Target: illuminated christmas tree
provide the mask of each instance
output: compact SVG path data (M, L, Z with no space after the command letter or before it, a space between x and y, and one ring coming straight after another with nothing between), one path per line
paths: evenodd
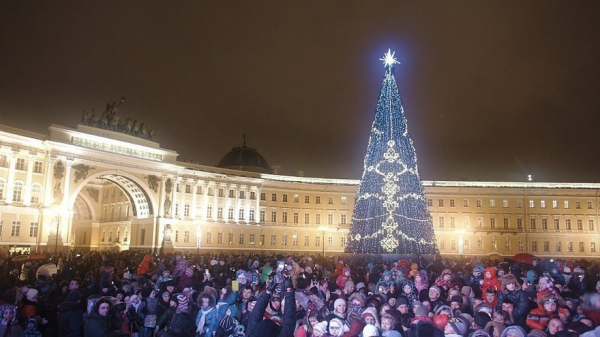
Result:
M424 195L424 191L419 175L415 150L407 129L407 124L394 74L394 65L399 63L394 57L394 53L388 52L383 59L386 70L376 109L375 116L364 162L364 169L356 200L348 243L346 251L350 253L375 254L431 254L438 253L432 222Z

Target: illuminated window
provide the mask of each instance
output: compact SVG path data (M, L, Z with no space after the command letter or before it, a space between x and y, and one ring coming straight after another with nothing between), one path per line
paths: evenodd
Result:
M250 234L249 236L250 242L248 242L252 245L256 244L255 243L255 234Z
M570 242L567 242L567 252L573 252L573 246L572 242L568 241Z
M540 208L546 208L545 200L541 200L540 203Z
M594 231L595 230L594 227L595 229L594 220L592 219L590 219L588 220L589 228L590 231Z
M493 251L497 251L497 242L494 238L491 242L491 246Z
M584 242L579 242L579 252L584 252Z
M222 244L223 242L223 233L218 233L217 242L218 244Z
M38 233L38 222L31 222L30 225L30 234L29 232L30 237L37 237Z
M271 211L271 222L276 222L277 220L277 215L276 211Z
M509 201L507 200L503 200L503 208L508 208L509 206Z
M242 233L243 234L239 234L239 244L242 245L244 244L244 234Z
M293 222L294 224L298 224L299 222L299 216L298 212L294 212L293 215Z
M496 207L496 204L494 199L491 199L490 202L490 207Z
M347 205L347 197L343 196L342 198L341 196L341 205Z
M553 209L557 209L558 207L558 202L557 200L553 200L552 203L552 207Z
M206 243L208 244L212 244L212 232L207 232L206 237Z
M283 211L282 214L282 221L283 223L287 223L288 221L288 213L287 211Z
M292 235L292 245L294 246L298 246L298 236L296 235Z
M299 201L299 195L295 194L294 197L294 203L298 203Z
M231 246L233 243L234 238L233 237L233 233L228 233L228 241Z
M264 245L265 243L265 236L264 234L260 234L259 237L259 243L260 245Z
M564 202L564 209L569 209L569 202L570 201L566 200Z
M547 224L547 220L546 218L542 218L542 230L547 230L548 228Z
M529 208L534 208L535 206L535 201L533 200L529 200Z
M506 238L505 243L505 251L510 251L510 240L509 242L508 238Z

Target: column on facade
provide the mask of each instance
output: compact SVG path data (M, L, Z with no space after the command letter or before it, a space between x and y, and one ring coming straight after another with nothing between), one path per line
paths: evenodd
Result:
M17 151L12 151L8 157L9 161L9 170L7 183L6 188L6 192L5 201L7 204L11 204L13 200L14 183L15 169L16 162L18 153Z
M172 217L172 218L176 219L181 216L181 215L178 208L179 207L178 203L179 197L179 192L177 192L177 189L178 185L180 190L181 190L181 186L179 186L180 183L180 178L178 178L174 179L172 194L172 198L173 198L171 207L172 207L171 213ZM178 214L177 216L176 218L176 214Z
M193 189L192 190L192 203L190 211L190 214L191 218L195 220L196 218L197 208L196 210L197 196L197 191L199 184L199 182L197 181L193 181L195 182L192 182Z
M164 218L164 204L166 196L165 190L167 177L166 176L162 176L161 178L159 195L158 216L162 218L163 216Z
M70 175L72 167L73 161L71 160L66 160L65 175L65 180L63 192L63 199L62 204L64 208L65 206L66 208L68 199L70 196Z
M255 223L258 224L260 223L260 195L261 191L257 188L256 190L255 188L255 198L254 203L255 201Z
M33 167L35 162L34 161L36 157L35 155L28 155L27 168L27 169L24 198L24 203L25 205L29 205L31 200L32 182Z
M218 191L219 187L220 186L215 184L214 186L213 199L213 207L212 220L216 222L218 219L217 215L219 204Z
M208 198L209 186L211 186L207 183L203 183L203 191L202 210L201 219L203 219L206 221L211 221L214 219L209 219L207 216L207 212L206 212L208 204Z
M52 180L54 173L54 159L49 156L48 155L45 159L46 166L45 171L44 181L43 202L44 207L49 207L52 203L52 193L53 189L52 184Z
M244 195L245 197L243 201L244 207L244 219L245 224L249 224L250 220L249 218L250 210L250 189L248 186L244 186Z

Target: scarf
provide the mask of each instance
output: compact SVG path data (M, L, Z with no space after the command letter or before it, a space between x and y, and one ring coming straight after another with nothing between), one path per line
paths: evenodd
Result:
M200 332L203 333L204 331L205 320L207 315L215 308L213 307L209 307L211 308L201 309L202 314L197 328L196 332Z

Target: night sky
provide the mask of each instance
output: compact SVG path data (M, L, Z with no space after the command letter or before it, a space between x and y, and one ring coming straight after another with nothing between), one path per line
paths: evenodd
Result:
M121 117L130 116L158 130L155 138L162 147L178 151L180 160L191 160L214 166L233 147L242 145L242 135L246 133L248 146L256 148L271 165L281 166L280 173L293 175L303 169L306 176L359 179L384 70L379 58L391 47L400 63L395 72L423 180L525 181L528 173L537 181L570 182L600 182L600 1L153 1L0 1L0 123L45 134L50 124L76 127L84 110L101 112L107 103L126 97L118 112Z

